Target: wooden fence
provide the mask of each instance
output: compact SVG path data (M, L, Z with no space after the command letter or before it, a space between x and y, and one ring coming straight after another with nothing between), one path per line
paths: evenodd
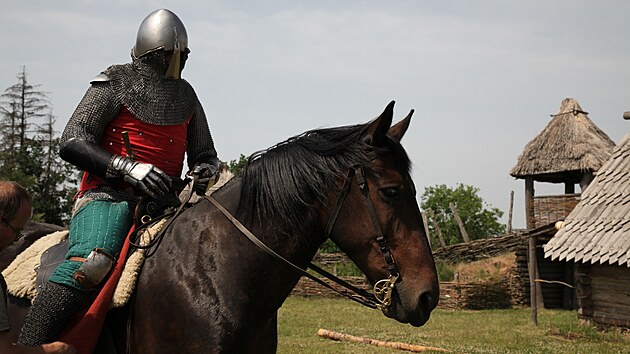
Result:
M507 277L507 281L475 283L451 282L440 282L440 295L439 308L486 309L491 309L517 307L523 305L522 282L516 269L512 269ZM295 296L313 296L336 297L341 295L303 276L291 293ZM345 254L319 254L314 259L315 263L329 270L335 268L337 264L350 261ZM345 281L359 288L371 291L372 287L365 277L359 276L340 277ZM334 288L343 289L339 285L329 282Z

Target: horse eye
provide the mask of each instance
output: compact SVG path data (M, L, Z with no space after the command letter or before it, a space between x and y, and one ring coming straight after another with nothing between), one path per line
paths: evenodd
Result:
M384 188L380 190L380 192L386 199L390 199L395 200L399 199L399 192L397 188Z

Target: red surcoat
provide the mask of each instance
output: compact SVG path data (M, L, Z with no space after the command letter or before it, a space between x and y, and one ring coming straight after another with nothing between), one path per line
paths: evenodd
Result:
M133 153L137 161L152 164L171 176L178 177L182 174L184 158L187 147L187 130L191 117L181 124L167 126L144 123L134 117L127 108L123 107L116 118L106 126L100 145L104 149L113 154L128 156L122 135L122 131L127 131ZM85 172L83 176L79 192L79 194L107 183L101 178Z

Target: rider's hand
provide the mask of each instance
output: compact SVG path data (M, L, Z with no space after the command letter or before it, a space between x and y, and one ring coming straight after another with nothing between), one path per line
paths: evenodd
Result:
M209 186L214 185L218 179L218 167L212 164L203 162L196 165L192 170L186 174L193 177L198 177L194 187L195 192L200 195L204 195L207 190Z
M41 346L44 351L44 353L49 354L74 354L78 353L74 346L71 345L63 342L52 342L54 343L44 344Z
M169 192L171 184L171 180L168 175L158 168L151 164L138 162L127 157L119 155L114 155L109 162L108 172L120 176L127 182L154 198L158 197Z

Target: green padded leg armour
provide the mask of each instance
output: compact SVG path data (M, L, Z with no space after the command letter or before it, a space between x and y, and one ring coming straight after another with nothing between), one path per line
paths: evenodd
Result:
M71 221L69 228L69 250L65 261L59 265L48 281L64 285L83 291L88 291L72 277L82 264L78 261L70 261L69 257L79 257L86 258L94 248L102 248L107 253L114 256L119 253L129 230L133 219L133 214L127 202L115 202L104 200L94 200L89 202L76 212Z

